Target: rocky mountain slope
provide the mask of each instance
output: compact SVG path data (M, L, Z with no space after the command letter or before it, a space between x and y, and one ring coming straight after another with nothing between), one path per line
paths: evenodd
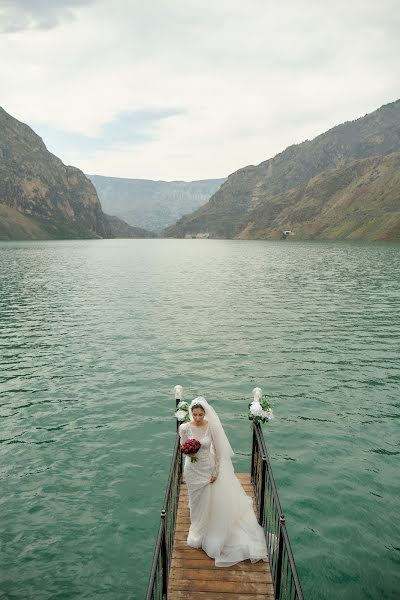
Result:
M128 223L140 226L157 232L174 223L185 214L190 213L206 203L209 199L221 186L225 179L216 179L195 181L191 182L177 181L170 182L120 178L91 175L87 175L95 187L104 210L123 219Z
M242 239L282 239L282 231L292 231L288 236L294 239L369 239L373 240L400 239L400 152L395 152L388 155L352 161L340 167L323 173L294 188L276 196L252 211L247 225L237 236Z
M39 239L60 238L119 237L116 222L110 223L108 216L104 214L94 186L79 169L65 165L55 156L48 151L42 140L30 127L14 118L0 107L0 239ZM139 231L124 224L124 237L137 237ZM148 232L142 232L141 237L147 237Z
M246 167L232 174L205 206L179 220L176 225L166 229L163 234L169 237L179 237L206 231L211 237L232 238L279 238L284 230L293 230L296 239L320 238L328 237L334 239L352 238L381 239L396 237L398 229L396 223L400 213L400 191L396 174L387 171L397 168L396 156L383 160L386 155L400 150L400 100L387 105L357 120L340 125L313 139L288 148L283 152L257 166ZM380 220L381 227L368 226L370 219ZM362 162L369 157L379 157L376 162ZM340 210L332 209L340 205Z

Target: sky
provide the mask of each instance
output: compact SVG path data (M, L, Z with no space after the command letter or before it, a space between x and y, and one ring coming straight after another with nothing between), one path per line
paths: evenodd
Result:
M0 105L13 116L31 126L40 135L51 152L89 174L159 180L194 180L224 177L248 164L258 164L292 145L314 137L340 123L358 118L400 97L400 3L394 0L211 0L0 0Z

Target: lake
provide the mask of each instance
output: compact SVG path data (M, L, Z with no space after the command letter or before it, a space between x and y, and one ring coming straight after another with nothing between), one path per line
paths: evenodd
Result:
M400 470L400 243L181 240L89 240L0 243L0 313L1 395L0 598L24 600L70 599L143 600L146 590L175 434L173 386L181 383L186 400L203 394L219 413L236 454L235 470L249 470L252 430L246 414L253 387L260 386L273 402L275 420L263 426L287 527L306 600L394 600L399 598L400 576L399 474Z

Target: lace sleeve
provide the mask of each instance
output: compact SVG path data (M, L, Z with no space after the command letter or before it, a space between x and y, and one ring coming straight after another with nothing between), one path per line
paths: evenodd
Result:
M186 426L184 425L186 424L181 424L179 427L180 444L182 445L182 444L188 440L188 431Z

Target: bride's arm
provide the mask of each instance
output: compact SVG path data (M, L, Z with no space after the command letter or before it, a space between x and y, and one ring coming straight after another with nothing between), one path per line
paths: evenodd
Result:
M187 428L186 429L185 424L182 423L179 427L178 431L179 433L180 439L180 443L181 445L187 441L188 437Z
M189 437L188 434L187 428L184 423L183 423L179 426L178 431L180 438L180 444L182 447L182 444L186 442ZM185 475L183 471L182 478L182 482L185 483ZM186 458L181 460L185 460L185 465L186 463Z
M212 483L217 479L219 472L219 457L218 455L216 446L213 439L212 435L211 433L213 448L214 448L215 466L214 470L211 476L210 483Z

